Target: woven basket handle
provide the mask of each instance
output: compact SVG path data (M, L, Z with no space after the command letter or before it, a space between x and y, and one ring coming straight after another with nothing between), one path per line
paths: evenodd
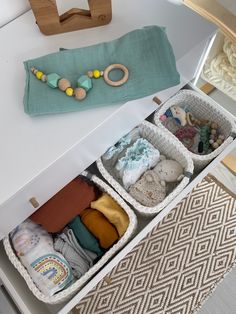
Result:
M184 176L190 179L192 176L194 174L188 171L184 171Z

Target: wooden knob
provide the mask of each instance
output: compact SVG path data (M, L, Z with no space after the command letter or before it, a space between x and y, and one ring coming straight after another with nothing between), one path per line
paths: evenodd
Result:
M29 199L29 201L34 208L38 208L39 206L39 204L36 198L34 197L33 197Z
M153 101L159 105L163 102L156 96L154 96Z

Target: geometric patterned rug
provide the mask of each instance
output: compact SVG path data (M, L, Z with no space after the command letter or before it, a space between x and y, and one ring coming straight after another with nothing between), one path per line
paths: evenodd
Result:
M212 177L208 176L159 223L126 257L115 266L105 279L98 283L96 287L87 294L73 310L74 314L190 314L195 313L214 290L217 285L232 268L236 262L236 200L234 195Z

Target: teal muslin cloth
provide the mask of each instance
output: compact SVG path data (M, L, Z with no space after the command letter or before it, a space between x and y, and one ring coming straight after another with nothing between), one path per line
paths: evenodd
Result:
M68 224L69 228L71 228L75 236L79 243L83 248L96 253L99 256L103 255L104 253L102 249L100 247L98 241L90 232L82 222L79 216L77 216Z
M57 113L75 111L93 108L117 103L121 103L146 96L178 84L179 82L179 75L176 69L175 59L172 48L169 42L164 28L156 26L147 26L130 32L118 39L105 43L95 45L88 47L69 50L65 50L47 55L42 57L24 62L26 73L26 83L24 99L24 106L25 112L31 115L36 115ZM93 88L88 92L87 96L84 100L79 102L73 97L69 97L57 89L50 88L47 84L40 81L31 73L30 68L33 66L47 74L54 72L70 80L73 87L77 87L77 80L80 75L86 74L88 70L98 69L103 70L109 65L115 63L120 63L125 65L129 71L129 80L123 85L119 87L114 87L107 85L103 79L93 79ZM113 70L110 77L114 80L117 79L120 74L119 70Z

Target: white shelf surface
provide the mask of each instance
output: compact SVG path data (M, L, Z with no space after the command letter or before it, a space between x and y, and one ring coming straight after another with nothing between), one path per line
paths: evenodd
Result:
M137 101L137 106L133 106L132 110L141 112L131 119L127 114L132 105L113 105L80 112L37 117L32 118L24 113L22 103L25 81L25 74L22 61L56 51L61 47L72 48L85 46L114 39L134 29L147 25L156 24L166 26L168 35L173 47L177 60L179 60L194 47L203 41L214 31L214 27L203 19L183 6L176 6L163 0L151 0L147 2L139 0L113 0L113 20L108 26L48 37L41 34L36 25L31 11L24 14L4 27L0 29L0 40L1 44L0 57L0 67L1 71L0 82L1 103L0 110L0 141L1 145L0 170L0 203L1 207L0 214L4 213L4 204L29 183L56 161L63 156L76 145L82 141L84 150L91 145L96 146L91 156L84 156L89 158L82 159L80 165L81 171L97 158L102 151L138 123L155 109L155 105ZM104 122L108 120L114 120L112 132L106 132L107 136L103 139L97 137L99 129L104 127ZM185 68L192 73L196 67L198 60L192 60L191 64L185 64ZM121 117L124 121L120 126L120 119L115 117ZM71 179L68 175L67 182Z

